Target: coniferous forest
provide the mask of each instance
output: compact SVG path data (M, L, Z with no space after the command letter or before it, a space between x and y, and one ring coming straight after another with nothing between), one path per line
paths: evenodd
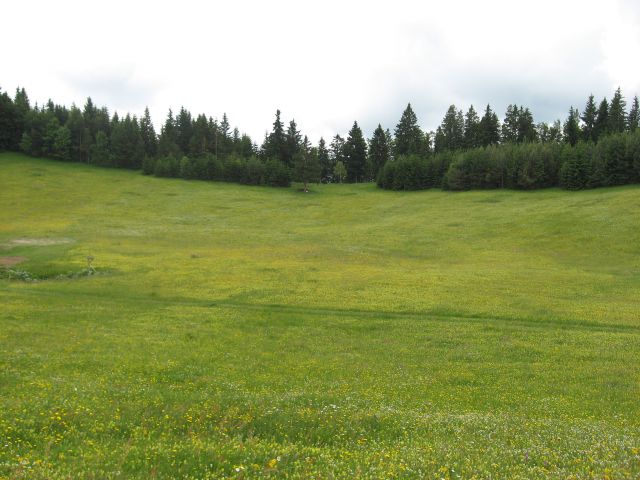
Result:
M50 100L44 106L32 105L24 88L19 88L12 99L7 92L0 92L0 150L21 151L30 155L110 167L140 170L146 175L232 182L255 185L288 186L294 181L303 183L306 191L310 182L376 182L380 188L398 190L441 188L455 190L502 188L533 189L557 186L573 190L640 182L640 137L638 96L634 97L629 107L619 87L609 101L589 96L582 111L571 106L564 122L536 123L529 108L514 104L508 106L502 121L489 105L480 113L471 105L466 112L451 104L435 132L423 131L410 104L405 109L393 132L378 125L368 141L356 121L345 137L338 134L328 142L321 138L315 146L301 132L294 119L285 124L278 109L271 130L259 145L237 128L232 128L226 113L220 121L202 114L194 116L183 107L176 115L170 109L160 132L156 132L147 108L142 116L110 114L107 107L98 107L89 97L83 107L59 105Z

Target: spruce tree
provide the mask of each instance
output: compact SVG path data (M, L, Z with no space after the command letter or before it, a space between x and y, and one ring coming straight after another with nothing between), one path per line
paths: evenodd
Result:
M18 112L10 96L5 92L0 92L0 151L7 150L17 150L23 133L23 125L21 128L19 123Z
M83 111L83 115L84 125L88 132L91 138L89 149L95 142L95 136L98 130L98 126L97 122L98 118L98 108L94 104L91 98L89 96L85 103Z
M376 180L379 171L389 159L390 155L390 145L389 147L387 136L379 123L369 143L369 153L368 157L370 168L369 177Z
M455 105L451 105L447 111L439 128L439 133L436 134L437 151L444 151L448 150L453 151L463 148L464 144L464 117L462 111L456 109Z
M148 107L145 107L144 115L140 121L140 132L143 140L145 153L146 156L153 158L157 156L158 141L150 115Z
M569 115L563 127L564 141L574 147L578 141L580 137L579 116L578 110L571 107L569 113Z
M120 168L128 168L137 169L141 168L144 156L144 144L136 116L131 117L128 113L123 120L113 126L111 140L111 148L113 161L113 165Z
M168 157L179 158L182 154L177 143L176 123L171 109L170 108L167 117L161 131L158 142L158 157ZM113 135L113 125L112 127L112 137Z
M284 163L285 155L286 142L285 139L284 127L280 118L281 114L280 110L276 110L276 118L273 124L272 132L266 137L261 149L263 157L267 159L274 159Z
M307 137L305 136L294 156L294 180L302 182L304 186L304 192L308 192L308 184L312 182L320 182L321 168L318 157L318 153L316 149L311 147Z
M294 166L294 157L302 150L302 138L300 133L297 129L296 121L292 119L290 122L285 135L285 140L284 161L285 165L292 167Z
M609 111L609 133L623 133L626 129L627 125L626 102L622 96L620 87L618 87L610 104Z
M585 141L596 141L595 132L595 128L598 111L594 100L594 96L591 94L589 97L583 113L580 118L583 122L582 135L582 139Z
M635 96L632 103L627 120L628 124L627 128L629 132L634 132L638 129L640 121L639 106L639 101L637 96Z
M71 160L76 161L86 161L85 154L86 153L84 149L85 146L83 141L84 131L85 128L82 113L75 105L72 105L69 113L69 117L66 124L70 131L71 137ZM114 118L117 120L117 113Z
M533 116L529 109L530 108L524 108L521 106L518 111L517 120L518 129L517 141L518 143L529 142L536 142L536 133L534 121Z
M321 169L321 180L327 183L331 181L332 177L332 170L333 170L330 157L329 152L327 148L325 140L321 137L319 141L318 148L318 159Z
M189 150L189 145L193 131L192 117L189 111L188 111L182 106L176 120L175 126L176 136L176 142L182 153L183 154L187 154Z
M517 143L518 139L519 121L519 111L517 105L513 105L509 104L507 108L504 120L502 124L501 138L503 143Z
M202 157L208 153L208 122L206 116L202 114L199 114L194 123L193 132L189 143L189 147L188 151L190 156L195 158Z
M395 137L394 154L395 156L415 154L419 155L423 153L424 149L424 136L418 124L416 115L413 111L410 102L404 111L398 124L395 129ZM346 165L347 171L349 171L349 166Z
M480 139L479 141L480 133L480 120L472 104L465 115L464 128L464 147L469 149L474 148L480 146Z
M366 143L362 131L355 121L348 135L345 145L345 164L347 171L347 182L364 182L367 151Z
M599 106L594 127L593 133L594 141L598 141L600 137L609 133L609 106L608 102L605 97L601 102Z
M491 145L498 144L500 141L500 125L498 117L492 110L488 103L484 115L480 121L479 130L479 139L480 145L485 147Z
M336 134L331 143L330 148L330 156L332 165L335 166L339 162L345 163L345 140L338 134Z

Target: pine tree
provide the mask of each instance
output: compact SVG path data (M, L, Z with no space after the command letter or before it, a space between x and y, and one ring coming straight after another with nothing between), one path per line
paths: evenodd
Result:
M261 149L263 157L267 159L274 159L284 163L285 155L286 143L283 124L280 118L281 114L280 110L276 110L276 118L273 124L272 132L268 135L266 137Z
M508 105L505 116L502 126L502 130L501 135L503 143L517 143L518 139L518 121L519 117L518 113L519 111L517 105Z
M627 130L633 133L638 129L640 121L639 106L639 101L637 96L635 96L631 107L629 113L627 120Z
M183 154L187 154L189 150L189 145L193 131L192 117L189 111L188 111L182 106L176 120L175 126L176 138L176 143Z
M177 143L176 121L170 108L167 117L161 131L158 142L158 157L168 157L179 158L182 154ZM113 135L113 124L112 126L112 137Z
M500 125L498 117L492 110L488 103L484 115L480 121L479 130L479 139L480 145L485 147L491 145L498 144L500 141Z
M137 169L141 168L144 156L144 144L137 119L128 114L123 120L113 126L111 140L111 149L113 157L113 165L120 168L130 168Z
M627 125L626 102L622 96L620 87L618 87L610 104L609 113L609 133L623 133L626 129Z
M144 145L145 155L152 158L155 158L157 154L158 142L157 136L151 119L148 107L145 107L144 115L140 121L140 130Z
M455 105L451 105L447 111L440 126L438 128L436 135L436 151L440 152L449 150L450 151L454 151L463 148L464 142L464 117L462 111L456 109Z
M294 180L302 182L304 186L304 192L308 192L308 184L312 182L319 182L320 180L321 169L317 150L311 147L307 137L305 136L299 147L298 151L294 155Z
M605 97L601 102L599 106L594 127L593 133L594 141L598 141L601 137L609 133L609 106L608 102Z
M335 166L339 162L345 163L345 140L338 134L336 134L331 143L330 148L330 157L332 165Z
M579 140L580 136L579 117L580 118L578 110L571 107L569 113L569 115L563 127L564 141L574 147Z
M23 133L27 130L26 122L28 113L31 111L30 102L25 89L16 88L16 92L14 98L13 103L15 110L15 129L13 133L13 139L12 144L17 145L21 142Z
M189 145L188 151L190 156L195 158L198 157L202 157L207 154L209 149L208 146L208 122L205 115L202 114L197 117L193 127L193 131Z
M92 99L88 97L84 106L83 115L84 125L88 132L91 138L89 148L94 144L95 140L95 136L97 132L98 128L97 121L98 113L98 109L93 103Z
M536 142L536 133L534 121L533 116L529 109L530 108L524 108L521 106L518 111L517 120L518 130L517 141L518 143L529 142Z
M591 94L588 99L584 112L580 118L583 122L582 133L582 137L584 141L596 141L595 132L595 128L598 111L594 100L594 96Z
M410 102L404 111L398 124L395 129L395 137L394 154L395 156L415 154L419 155L424 153L424 136L418 124L416 115L413 111ZM349 166L347 165L347 171L349 171Z
M320 164L321 170L321 180L326 183L330 182L332 178L332 170L333 170L330 157L329 152L327 148L325 140L321 137L319 141L318 148L318 159Z
M291 120L287 129L285 136L285 152L283 160L286 166L293 167L294 165L294 157L301 151L302 145L302 138L300 133L297 129L297 126L295 120Z
M376 179L380 170L389 159L390 157L390 148L387 136L379 123L369 143L369 152L368 159L370 167L369 177L372 179Z
M66 125L70 131L71 137L71 160L76 161L86 161L87 159L85 156L86 153L84 149L85 146L83 140L85 127L82 113L75 105L72 105ZM115 118L117 119L117 113Z
M367 151L366 141L358 124L355 121L348 135L345 145L345 164L347 171L347 182L363 182L365 175L365 171Z
M469 149L474 148L480 146L480 120L472 104L465 115L464 128L464 147Z
M21 139L24 127L19 125L18 111L9 95L5 92L0 92L0 151L7 150L17 150Z

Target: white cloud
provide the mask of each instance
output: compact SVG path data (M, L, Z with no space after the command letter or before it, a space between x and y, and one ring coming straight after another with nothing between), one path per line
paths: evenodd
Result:
M424 128L435 128L450 103L466 109L472 102L480 111L489 101L501 117L508 102L529 105L537 120L551 121L565 114L571 104L582 108L589 93L609 97L619 84L628 98L640 90L640 64L634 59L640 46L639 7L631 0L617 0L605 3L594 0L516 2L503 0L432 2L419 1L369 2L328 1L315 3L289 1L183 2L88 2L23 0L3 6L4 23L0 35L3 52L0 86L10 91L19 85L27 88L32 100L83 104L87 95L114 110L140 113L148 103L158 129L168 110L183 105L193 112L220 117L226 111L232 122L260 143L278 107L287 121L294 116L300 128L314 140L346 132L357 119L368 135L378 122L392 130L407 102L411 101Z

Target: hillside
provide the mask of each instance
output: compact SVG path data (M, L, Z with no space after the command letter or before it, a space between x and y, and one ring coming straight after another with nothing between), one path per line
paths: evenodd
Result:
M133 477L218 478L222 476L358 477L529 478L638 478L640 470L640 186L568 192L554 189L536 191L386 192L371 185L314 185L311 192L148 177L127 171L0 154L0 256L22 261L9 268L39 281L0 280L0 439L0 478ZM88 257L98 273L84 277Z

